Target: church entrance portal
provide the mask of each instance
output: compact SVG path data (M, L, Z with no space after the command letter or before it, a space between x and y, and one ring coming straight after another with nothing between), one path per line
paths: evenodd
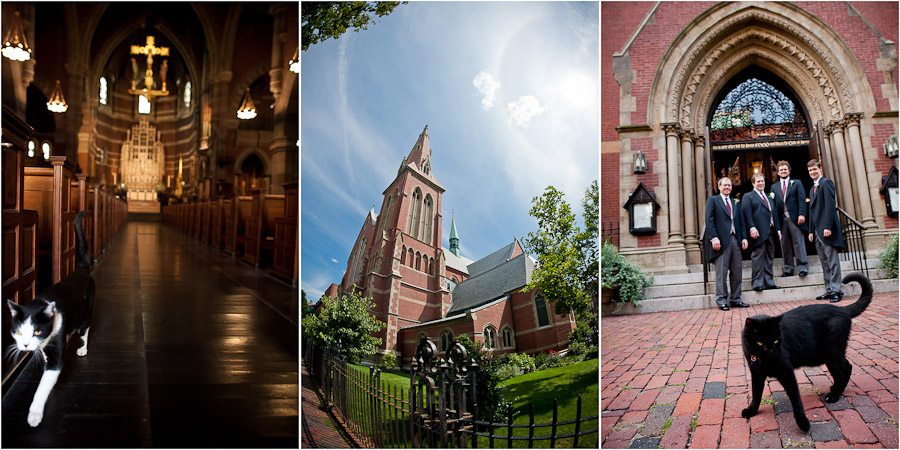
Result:
M714 189L719 179L727 175L734 185L732 196L739 199L745 194L753 190L751 178L755 173L762 173L766 181L765 192L769 192L771 185L778 180L776 164L780 161L787 161L791 168L791 178L802 182L807 193L814 183L808 175L806 164L811 159L818 158L815 127L810 126L806 110L788 86L772 74L753 65L737 75L721 90L707 121L710 139L710 158L711 182ZM743 252L744 260L750 260L750 249ZM776 245L776 257L781 257L780 245ZM807 249L814 252L814 248L807 242Z

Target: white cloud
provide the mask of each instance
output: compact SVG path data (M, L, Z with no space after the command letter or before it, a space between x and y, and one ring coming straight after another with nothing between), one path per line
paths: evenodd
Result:
M331 258L331 261L336 264L340 263L339 262L336 258Z
M493 106L497 90L502 86L489 72L483 70L477 74L473 80L472 84L484 97L482 100L482 108L486 110L491 109Z
M509 103L507 108L509 113L510 122L515 122L517 126L526 127L532 118L544 112L545 108L541 105L537 98L531 95L526 96L520 96L518 101Z

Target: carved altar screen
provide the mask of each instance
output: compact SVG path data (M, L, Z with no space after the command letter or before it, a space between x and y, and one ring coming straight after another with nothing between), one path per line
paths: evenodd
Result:
M133 125L122 148L122 162L121 166L122 178L126 185L129 200L150 201L157 201L156 188L162 177L165 167L165 153L156 127L152 126L147 118L141 118L138 124Z

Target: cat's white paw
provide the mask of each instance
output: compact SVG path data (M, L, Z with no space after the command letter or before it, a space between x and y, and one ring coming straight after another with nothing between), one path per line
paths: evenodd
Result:
M43 416L43 411L30 411L27 420L28 424L32 427L37 427L41 423Z
M88 353L87 346L83 346L83 347L78 348L76 352L77 355L82 357L87 355Z

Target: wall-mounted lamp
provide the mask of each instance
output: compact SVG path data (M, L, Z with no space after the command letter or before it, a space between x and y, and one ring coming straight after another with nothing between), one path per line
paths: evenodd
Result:
M660 206L655 200L655 196L652 192L647 190L643 183L639 183L637 187L630 195L623 208L629 211L629 232L634 235L656 234L656 213Z
M898 211L900 211L900 187L898 187L898 170L896 166L892 166L891 170L887 176L883 177L883 185L880 190L885 199L887 211L889 216L894 218L898 217Z
M887 138L885 143L883 144L884 154L890 158L897 158L900 153L900 144L898 144L898 140L896 135L892 135Z
M633 155L633 172L636 174L642 174L646 173L647 163L646 158L642 151L638 150Z

